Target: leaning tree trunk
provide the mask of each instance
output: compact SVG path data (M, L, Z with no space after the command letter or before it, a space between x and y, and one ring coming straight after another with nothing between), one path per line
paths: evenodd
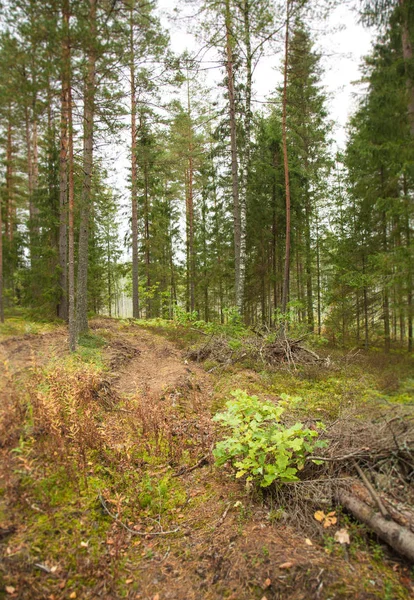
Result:
M84 99L84 136L83 159L83 178L80 220L78 256L77 301L76 312L76 326L78 335L88 330L88 311L87 292L89 224L90 208L92 200L91 188L92 184L93 154L94 110L96 83L95 67L96 63L96 52L94 46L96 35L96 8L97 0L90 0L89 20L90 24L90 45L88 59L88 68Z
M238 163L237 150L236 123L235 92L234 86L233 57L230 8L230 1L226 0L226 4L225 8L226 12L225 16L226 34L226 58L227 86L229 98L229 109L231 148L232 195L233 201L234 237L235 271L235 295L236 305L240 308L243 302L241 279L241 216L239 198Z
M291 205L290 192L289 169L287 142L287 92L289 37L289 22L290 0L287 0L286 5L285 47L284 72L283 97L282 106L282 140L284 163L286 207L286 228L285 251L285 257L284 276L282 298L282 313L286 313L289 296L290 263L291 237Z

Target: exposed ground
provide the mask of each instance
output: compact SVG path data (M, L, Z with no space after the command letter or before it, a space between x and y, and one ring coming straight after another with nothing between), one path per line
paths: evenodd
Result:
M228 377L218 370L211 375L185 358L185 353L165 337L133 324L98 318L91 323L92 335L85 338L75 357L68 357L65 329L8 337L0 343L1 387L3 410L0 422L1 479L0 484L0 598L39 599L138 598L147 600L290 599L403 599L412 597L414 590L409 567L334 506L319 508L336 510L338 528L347 526L352 535L349 548L334 542L333 531L322 531L310 539L302 529L286 523L284 507L277 504L271 494L261 495L235 480L230 470L218 470L212 465L211 449L217 436L211 418L230 388L246 386L256 392L268 375L245 369L235 370ZM329 410L323 398L315 409L325 414ZM277 390L267 384L266 396L277 397Z

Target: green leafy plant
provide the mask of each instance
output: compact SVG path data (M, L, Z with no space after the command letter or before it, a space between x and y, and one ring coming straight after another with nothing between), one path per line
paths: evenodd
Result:
M237 390L232 393L233 399L226 403L227 411L215 415L214 420L219 423L229 431L230 435L217 444L213 452L217 465L221 466L230 461L236 470L236 477L246 476L247 480L257 482L264 488L276 481L283 482L298 480L297 472L303 468L306 459L306 455L312 453L314 449L326 446L326 442L314 439L319 435L317 431L305 428L301 423L295 423L292 427L287 427L280 421L285 409L268 401L260 401L257 396L249 396L245 391Z

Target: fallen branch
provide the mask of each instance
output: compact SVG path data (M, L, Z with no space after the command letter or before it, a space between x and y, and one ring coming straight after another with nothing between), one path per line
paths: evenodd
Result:
M231 501L227 506L224 512L221 517L217 522L215 526L216 527L218 527L222 525L229 511L231 506Z
M106 513L116 522L120 525L132 535L147 536L151 536L166 535L175 533L179 531L179 527L173 530L166 531L152 532L144 532L136 530L130 528L118 518L118 516L111 513L108 508L103 497L99 491L98 497L103 508Z
M190 467L186 468L187 467L183 467L178 471L171 476L176 477L177 477L190 472L202 466L208 462L208 454L206 454L194 465Z
M369 481L367 477L359 465L354 461L354 466L365 485L372 498L380 511L383 517L388 520L391 518L380 498L376 492L374 488Z
M399 525L394 521L385 519L384 517L377 513L365 503L358 499L346 490L339 490L336 495L338 502L354 515L354 517L365 524L390 546L396 551L414 563L414 534L406 528Z

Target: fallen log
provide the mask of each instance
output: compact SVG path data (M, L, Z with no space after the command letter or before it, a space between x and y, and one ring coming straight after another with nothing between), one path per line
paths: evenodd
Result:
M408 529L396 523L395 521L386 519L378 513L371 507L357 498L348 491L340 489L337 493L337 500L341 505L354 515L355 518L365 524L371 529L383 540L397 552L409 560L414 564L414 534Z

